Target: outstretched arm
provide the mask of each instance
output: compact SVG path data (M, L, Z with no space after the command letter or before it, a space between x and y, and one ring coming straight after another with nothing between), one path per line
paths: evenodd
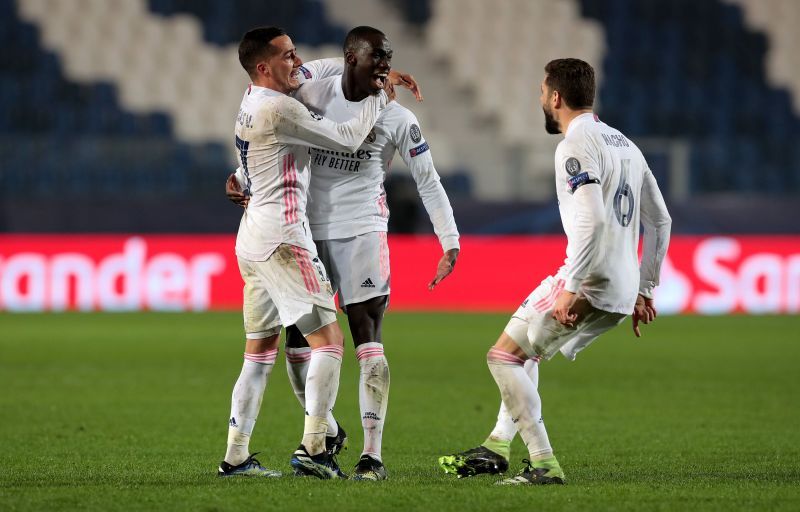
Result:
M300 145L345 152L354 152L362 144L388 100L385 92L381 90L379 94L371 96L366 100L359 116L345 123L336 123L310 111L302 103L288 96L281 97L273 114L273 125L276 137L282 143Z
M421 103L424 99L419 85L411 74L405 73L395 70L391 70L389 74L389 82L394 86L401 86L411 91L417 101Z
M341 56L336 58L326 58L305 62L300 68L300 74L299 78L302 83L313 81L321 80L328 77L342 75L344 68L344 60Z
M417 119L410 111L404 110L404 117L394 134L396 146L406 164L409 168L415 181L417 189L444 252L438 263L435 277L427 284L430 291L453 271L460 251L459 236L450 202L441 184L439 176L434 166L428 143L423 137Z

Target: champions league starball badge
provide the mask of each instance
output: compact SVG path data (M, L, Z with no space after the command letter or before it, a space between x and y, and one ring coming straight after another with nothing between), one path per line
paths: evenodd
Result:
M421 140L421 133L420 129L416 124L412 124L410 128L410 136L413 142L418 144Z
M565 168L569 175L574 176L581 170L581 166L578 160L573 157L567 159L565 164Z

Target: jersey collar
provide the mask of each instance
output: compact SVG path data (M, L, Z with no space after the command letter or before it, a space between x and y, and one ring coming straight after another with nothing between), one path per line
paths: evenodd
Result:
M351 108L360 109L368 97L365 98L360 101L356 102L349 101L344 95L342 80L342 75L337 75L334 80L334 85L335 93L344 103L346 107Z
M258 86L251 83L248 90L250 95L280 96L285 94L278 91L273 90L269 88Z
M580 115L574 118L570 123L565 134L565 137L569 135L576 127L590 121L595 122L599 122L599 119L594 112L589 112Z

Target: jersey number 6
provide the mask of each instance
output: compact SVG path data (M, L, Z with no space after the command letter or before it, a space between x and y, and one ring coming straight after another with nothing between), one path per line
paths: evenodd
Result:
M630 224L633 215L635 200L630 187L627 182L629 178L630 166L630 159L623 159L621 162L621 175L619 184L614 197L614 211L617 219L621 226L626 227ZM623 213L623 198L627 199L625 202L627 207L625 213Z

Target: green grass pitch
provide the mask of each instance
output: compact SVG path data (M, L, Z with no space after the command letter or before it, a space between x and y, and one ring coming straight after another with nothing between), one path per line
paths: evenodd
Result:
M240 369L243 347L240 316L236 313L0 315L0 412L0 510L489 510L800 510L800 317L661 317L638 341L631 335L629 322L599 340L571 364L559 357L542 365L540 390L550 437L568 480L567 487L494 487L492 476L458 480L438 470L436 457L478 445L494 423L499 396L485 363L485 353L505 324L507 315L463 314L417 314L390 312L385 321L385 346L392 373L391 395L383 452L391 480L379 483L285 478L274 480L217 479L214 471L224 452L231 389ZM273 373L251 445L265 464L289 472L289 456L301 438L303 414L290 389L282 355ZM357 368L351 344L346 350L336 414L350 435L350 449L339 458L348 472L359 457L362 439L357 405ZM518 438L512 448L512 471L518 470L526 452Z

